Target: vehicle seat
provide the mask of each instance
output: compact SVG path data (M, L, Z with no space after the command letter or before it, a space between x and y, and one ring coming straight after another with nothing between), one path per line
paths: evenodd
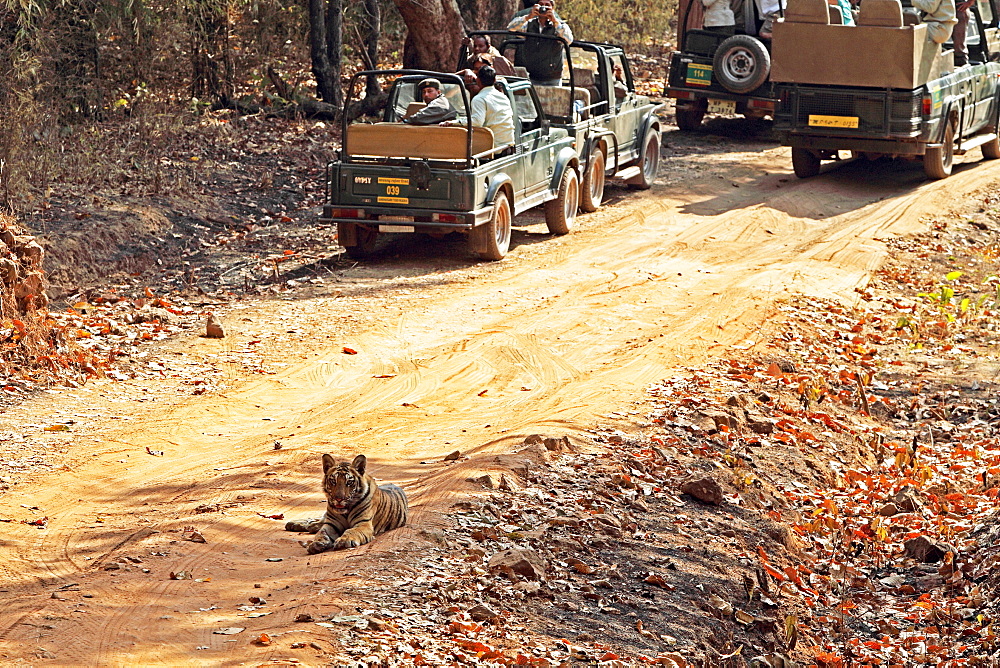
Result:
M832 5L828 5L829 19L829 23L832 25L843 25L843 17L839 8Z
M572 70L572 79L575 86L589 92L589 98L588 105L603 99L596 84L595 77L595 73L592 69L574 67Z
M528 73L526 68L521 66L515 66L514 68L515 76L526 78L528 78Z
M830 7L825 0L791 0L788 4L784 16L784 22L789 23L797 23L830 24L831 11ZM863 0L867 2L871 0Z
M899 28L903 27L903 12L900 0L862 0L857 22L858 26L869 26Z
M571 105L571 88L562 86L535 86L535 91L539 99L543 112L549 117L555 117L563 119L567 119L567 113Z

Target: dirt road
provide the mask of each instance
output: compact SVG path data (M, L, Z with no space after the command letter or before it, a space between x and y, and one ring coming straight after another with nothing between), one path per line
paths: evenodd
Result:
M628 404L646 385L711 355L746 348L764 337L778 301L795 292L850 300L886 254L881 239L921 229L954 201L1000 178L1000 163L970 163L944 182L925 182L918 166L852 163L805 182L791 177L787 150L752 142L715 149L691 149L691 142L670 134L660 184L647 194L614 189L609 207L581 220L578 232L552 239L536 224L515 233L513 253L501 264L467 264L461 246L427 242L411 248L397 241L369 265L341 265L326 293L307 298L238 304L224 314L229 338L176 341L150 361L158 377L123 383L101 382L37 399L2 417L2 432L21 434L20 447L44 452L53 469L26 474L0 498L0 598L0 661L92 665L259 663L282 654L250 644L259 633L282 629L311 604L353 610L341 593L357 583L358 563L376 553L405 564L410 548L441 523L473 472L532 433L570 435ZM305 516L320 511L319 453L348 457L364 451L374 476L404 485L414 505L411 525L356 551L311 556L268 515ZM238 608L254 595L267 597L266 616L250 617ZM451 468L440 462L453 449L472 458ZM208 542L184 541L185 526L196 526ZM69 435L44 427L73 421ZM212 633L231 626L248 629L233 636ZM45 517L44 527L25 524Z

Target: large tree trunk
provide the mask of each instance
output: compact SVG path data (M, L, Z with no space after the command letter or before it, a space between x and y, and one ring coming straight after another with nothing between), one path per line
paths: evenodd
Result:
M456 0L395 0L396 5L407 27L407 34L403 52L403 67L434 70L438 71L450 69L456 60L461 41L465 33L465 25Z
M381 9L379 0L365 0L365 18L366 28L364 34L364 52L366 56L366 67L373 69L378 65L378 42L381 29ZM366 96L374 96L382 92L376 77L369 77L366 83Z
M330 78L333 84L332 97L328 98L324 97L325 101L339 108L343 106L343 95L341 81L342 69L343 37L343 5L342 0L327 0L326 30L327 34L327 55L330 65Z
M318 96L323 100L331 103L339 97L339 80L334 79L331 75L331 66L328 49L327 22L327 5L326 0L309 0L309 34L312 71L316 80Z
M515 12L522 8L522 3L518 0L458 0L458 4L461 14L465 19L469 30L501 30L505 28Z

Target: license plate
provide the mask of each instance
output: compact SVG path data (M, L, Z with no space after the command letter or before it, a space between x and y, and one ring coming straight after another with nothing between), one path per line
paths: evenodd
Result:
M379 215L379 221L383 222L396 223L413 223L415 219L413 216L397 215Z
M709 99L707 102L707 112L711 114L732 115L736 114L736 102L728 100L717 100Z
M808 120L808 125L814 127L847 128L856 130L859 126L859 117L836 116L816 115L809 115Z
M379 231L385 233L411 233L415 231L414 226L400 225L379 225Z

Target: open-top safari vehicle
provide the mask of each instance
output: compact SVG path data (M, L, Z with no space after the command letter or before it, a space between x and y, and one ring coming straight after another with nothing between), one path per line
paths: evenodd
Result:
M544 205L547 228L556 235L570 232L579 206L578 158L573 139L565 129L550 124L528 79L510 76L500 83L514 110L514 143L497 146L491 129L472 126L469 93L457 74L412 70L370 70L356 73L347 90L364 94L366 77L377 77L380 89L389 93L380 119L343 120L343 144L338 158L327 165L327 200L321 220L338 224L339 242L353 259L366 257L374 250L380 235L421 232L435 234L458 232L468 235L470 249L483 259L500 260L508 252L513 217L532 207ZM401 121L421 106L418 84L429 76L440 81L442 92L459 115L451 125L409 125Z
M818 175L822 160L837 160L841 150L862 158L894 157L921 160L928 177L943 178L951 174L954 157L979 147L986 159L1000 158L998 119L1000 112L1000 64L993 61L1000 56L997 0L980 0L972 6L967 38L968 64L956 66L951 41L940 45L928 38L928 27L915 12L905 11L899 0L862 0L856 26L831 25L827 20L826 0L790 0L785 17L775 25L773 42L774 64L772 75L780 101L774 124L784 144L791 146L794 173L802 178Z
M676 122L679 128L686 131L695 130L700 126L706 114L742 114L750 119L773 115L776 98L770 78L772 58L770 41L758 35L766 19L760 12L754 0L744 0L735 7L735 34L730 35L703 28L704 9L701 0L679 0L678 12L677 47L671 56L665 95L675 99Z
M583 212L595 211L602 202L606 180L613 179L639 189L649 188L657 176L660 156L660 122L656 112L662 107L636 92L628 59L621 47L605 43L575 41L570 45L564 45L564 64L561 86L538 86L534 88L547 118L554 127L565 129L575 140L582 180L580 207ZM469 35L487 34L499 45L499 50L513 62L517 62L517 50L524 47L525 33L502 31L475 31ZM562 41L556 36L533 35L530 39Z

